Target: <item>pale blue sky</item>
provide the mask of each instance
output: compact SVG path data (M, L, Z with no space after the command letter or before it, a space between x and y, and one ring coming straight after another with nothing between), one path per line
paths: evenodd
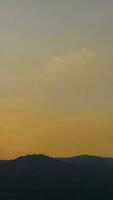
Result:
M0 17L1 31L0 29L1 37L1 47L4 51L8 51L12 45L12 52L15 53L15 50L19 51L31 51L31 49L38 49L43 52L50 51L61 51L64 49L81 47L82 46L96 46L100 48L105 48L104 45L107 48L112 48L113 38L113 1L109 0L105 1L105 0L70 0L35 0L23 0L18 1L14 0L0 1Z

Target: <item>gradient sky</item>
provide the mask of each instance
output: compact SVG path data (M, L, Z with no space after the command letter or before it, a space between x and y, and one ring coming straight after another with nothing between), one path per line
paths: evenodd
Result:
M1 0L0 3L0 159L12 158L22 154L35 153L41 153L48 154L52 156L68 156L80 154L92 154L108 156L113 156L113 0Z

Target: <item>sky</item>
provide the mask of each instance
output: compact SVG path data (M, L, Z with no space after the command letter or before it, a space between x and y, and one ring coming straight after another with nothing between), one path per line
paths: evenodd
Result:
M113 156L113 62L113 0L31 0L1 0L0 3L0 159L10 159L22 155L36 153L47 154L51 156L71 156L81 154L91 154L105 156Z

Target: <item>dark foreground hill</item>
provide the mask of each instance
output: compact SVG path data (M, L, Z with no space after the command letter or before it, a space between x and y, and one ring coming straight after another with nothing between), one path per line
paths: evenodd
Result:
M92 156L80 156L69 158L51 158L47 156L41 155L32 155L18 158L14 160L8 161L0 161L0 199L3 200L113 200L113 159L108 158L104 158Z

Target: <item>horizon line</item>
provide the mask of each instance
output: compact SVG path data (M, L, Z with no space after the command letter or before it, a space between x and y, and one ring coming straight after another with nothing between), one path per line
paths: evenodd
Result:
M51 156L47 154L43 154L39 153L35 154L37 153L29 153L27 154L23 154L14 158L10 159L0 159L0 161L11 161L16 160L21 158L30 157L34 157L32 156L39 157L40 156L45 157L57 159L61 159L62 158L63 159L70 158L85 157L93 157L107 159L113 159L113 157L111 156L107 156L92 154L86 154L88 153L84 154L78 154L70 156Z

